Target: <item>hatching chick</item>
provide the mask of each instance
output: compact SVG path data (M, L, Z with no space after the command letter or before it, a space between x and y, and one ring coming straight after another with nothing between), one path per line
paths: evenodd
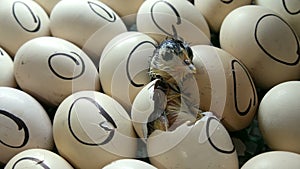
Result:
M159 79L155 86L153 98L155 105L154 111L149 118L147 126L149 135L156 129L167 131L168 130L173 130L180 125L187 121L194 122L202 117L202 115L198 105L199 101L193 98L194 89L190 90L193 92L187 92L186 88L190 87L190 82L194 80L194 73L196 73L196 69L192 62L193 54L191 49L188 44L180 40L174 39L167 39L158 46L150 60L150 69L149 74L152 79Z

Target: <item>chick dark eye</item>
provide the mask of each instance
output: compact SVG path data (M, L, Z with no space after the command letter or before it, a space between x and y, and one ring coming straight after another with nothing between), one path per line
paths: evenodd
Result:
M169 52L167 52L161 57L166 61L168 61L173 59L173 54Z
M185 59L184 62L186 65L190 65L191 63L191 61L187 59Z

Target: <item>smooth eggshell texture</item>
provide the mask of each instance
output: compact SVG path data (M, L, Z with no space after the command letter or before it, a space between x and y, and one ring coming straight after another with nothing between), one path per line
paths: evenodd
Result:
M194 3L194 4L200 11L204 16L206 20L209 25L211 30L215 32L219 32L221 25L225 17L233 10L237 8L242 6L251 4L251 1L253 0L245 0L241 1L235 0L195 0Z
M102 0L100 1L104 3L107 5L115 11L122 19L126 24L126 25L130 26L136 22L136 15L138 11L139 8L144 1L145 0L113 0L115 1L109 0Z
M72 164L76 168L81 168L98 169L116 160L124 158L134 158L137 150L137 139L129 116L122 106L116 101L110 97L102 93L93 91L82 91L73 94L66 98L59 106L54 117L53 128L54 141L60 154Z
M285 168L292 169L299 169L300 167L300 155L295 153L282 151L270 151L272 152L267 152L257 155L253 157L244 164L241 168L242 169L281 169Z
M256 5L247 5L234 10L226 16L221 27L220 34L220 43L222 48L240 60L248 69L257 87L264 89L269 89L279 83L289 80L295 80L300 78L300 66L299 61L300 57L299 48L299 39L289 24L275 13L275 12L268 8Z
M194 55L193 62L197 70L195 75L199 89L200 103L200 108L204 111L210 111L215 113L221 120L228 130L234 131L243 129L251 123L257 110L258 105L258 101L256 89L252 79L246 67L237 59L227 52L219 48L206 45L197 45L191 47Z
M137 94L150 80L148 73L149 65L149 61L157 44L152 38L145 34L138 32L126 32L117 36L110 41L105 48L102 53L99 65L99 75L102 87L104 92L109 95L115 99L130 113L132 103L134 99Z
M60 1L62 0L35 0L40 6L44 8L44 10L48 13L46 14L50 15L52 10L56 4Z
M49 168L74 169L73 168L65 159L64 159L60 156L48 150L42 149L29 149L21 152L16 155L11 159L9 161L6 165L4 169L12 169L10 168L17 169L22 169L27 168L27 167L32 169Z
M26 42L18 51L15 57L14 64L14 73L17 82L22 89L38 99L40 101L51 106L58 106L62 101L65 98L74 92L84 90L100 90L100 82L97 70L90 58L79 48L73 44L63 39L52 37L39 37Z
M21 45L29 40L37 37L50 35L49 24L49 18L47 14L42 7L32 0L0 0L0 23L1 27L0 32L0 44L9 55L13 57Z
M137 14L137 27L138 31L149 34L152 37L157 41L160 42L166 38L166 36L173 37L175 34L182 38L189 43L193 45L200 44L210 44L210 31L207 23L205 19L198 9L192 4L188 1L184 0L180 1L176 0L153 0L149 1L144 1L139 10ZM173 30L176 29L176 31Z
M14 73L14 64L12 59L1 47L0 49L0 86L13 87L17 87L17 84L15 80Z
M126 26L120 18L113 10L103 3L97 0L61 0L53 9L50 16L50 27L52 35L69 41L73 43L82 48L92 60L97 67L99 62L102 51L108 42L115 36L119 34L127 31Z
M288 22L290 26L294 29L298 36L299 38L300 36L300 1L298 0L255 0L254 3L258 5L264 6L278 13L278 15Z
M218 169L238 169L238 160L234 145L227 131L215 116L208 112L206 112L206 116L196 122L195 124L191 125L183 124L171 132L165 132L156 130L149 138L147 141L147 145L150 163L160 169L169 169L196 168L207 169L211 168Z
M41 148L50 150L54 147L52 131L52 125L50 119L47 114L45 110L33 97L22 91L14 88L6 87L0 87L0 122L1 126L0 131L0 162L4 164L8 162L13 156L22 151L27 149L34 148Z
M117 160L103 167L103 169L157 169L156 167L152 166L152 165L140 160L134 159L120 159L122 160Z
M299 143L300 137L299 123L300 119L300 107L299 103L300 97L300 81L288 81L275 86L268 91L264 96L259 106L258 113L258 123L263 137L266 143L271 149L276 150L290 151L300 153L300 147Z

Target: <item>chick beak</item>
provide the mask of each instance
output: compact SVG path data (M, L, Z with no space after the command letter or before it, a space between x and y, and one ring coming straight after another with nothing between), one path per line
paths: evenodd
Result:
M196 72L196 68L192 63L188 65L189 68L192 73L195 74Z

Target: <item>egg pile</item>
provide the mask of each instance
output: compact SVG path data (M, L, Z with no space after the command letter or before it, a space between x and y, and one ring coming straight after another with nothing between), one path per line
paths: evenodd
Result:
M6 169L29 168L57 168L106 169L131 168L160 169L209 168L218 169L283 168L296 169L300 168L300 103L300 0L294 0L193 0L114 0L0 0L0 166ZM193 53L193 63L196 68L196 74L181 89L189 92L204 116L193 123L187 121L171 131L156 130L149 135L147 127L150 117L157 107L154 100L157 82L149 76L149 61L155 50L166 37L182 39L189 44ZM165 95L159 95L161 100L165 99Z

